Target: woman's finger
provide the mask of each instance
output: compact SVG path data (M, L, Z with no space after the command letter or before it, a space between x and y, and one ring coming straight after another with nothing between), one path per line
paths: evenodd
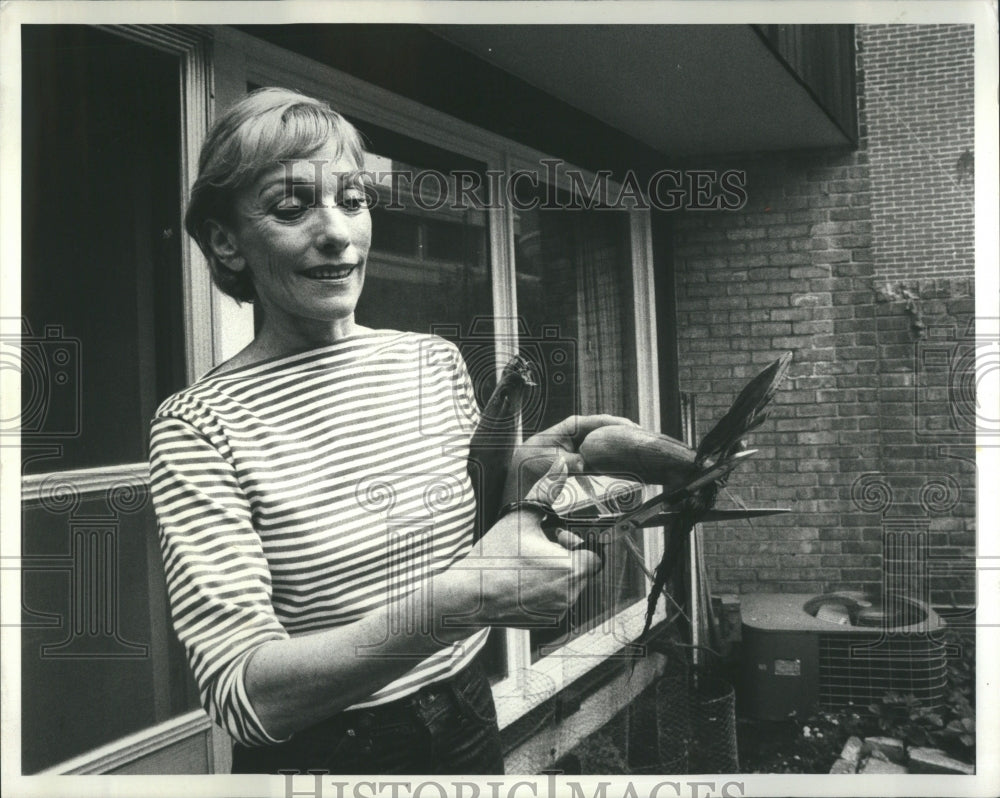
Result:
M538 433L538 437L546 439L559 439L572 441L575 448L591 432L599 427L616 425L639 426L637 423L628 418L607 414L596 414L594 415L575 415L566 418L549 428Z
M556 541L565 548L571 550L579 548L585 544L585 541L578 535L566 529L560 528L555 530Z
M541 502L552 506L558 498L566 482L568 474L568 465L565 457L558 455L547 472L534 484L525 497L528 500Z

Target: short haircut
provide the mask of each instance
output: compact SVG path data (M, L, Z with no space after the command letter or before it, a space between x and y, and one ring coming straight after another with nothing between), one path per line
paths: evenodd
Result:
M205 225L210 218L227 225L234 225L235 195L281 161L307 157L332 140L338 144L338 157L345 152L360 171L364 164L364 149L360 134L353 125L322 101L290 90L279 88L262 88L252 92L229 109L214 123L201 149L198 177L193 186L185 218L185 228L198 244L208 260L213 280L220 290L240 302L253 302L257 297L249 270L233 271L220 262L208 244Z

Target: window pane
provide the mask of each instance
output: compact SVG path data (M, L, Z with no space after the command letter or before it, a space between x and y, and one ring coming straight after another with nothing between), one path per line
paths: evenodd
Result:
M22 552L22 657L21 680L22 768L30 774L199 706L180 643L168 629L165 613L162 565L155 533L155 521L146 491L79 497L72 489L43 491L47 499L24 509Z
M533 418L525 418L525 434L549 426L571 414L609 413L637 419L638 415L629 214L617 211L576 207L554 208L553 195L560 205L569 205L568 197L549 189L550 201L534 209L518 212L515 218L515 243L518 310L527 343L536 347L542 356L544 400ZM644 576L620 539L604 547L605 566L598 581L585 591L559 628L532 631L533 659L566 642L569 636L593 628L644 596ZM556 350L567 353L556 358L547 356ZM634 538L641 551L642 536Z
M492 313L492 282L488 220L486 209L486 165L365 122L355 122L363 133L370 154L365 166L376 182L372 215L372 246L369 256L365 287L356 314L358 322L367 326L436 333L459 343L474 380L481 405L487 400L495 382ZM463 196L458 192L458 181L472 188Z
M147 425L158 401L180 386L183 375L183 340L181 329L179 154L180 131L178 61L174 58L85 26L26 26L22 28L23 59L22 308L25 339L18 353L5 346L5 358L19 357L22 376L22 429L26 473L34 473L142 461L146 456Z
M356 319L365 326L435 333L455 342L463 353L481 406L485 405L496 383L492 312L492 282L488 217L485 209L485 164L440 149L364 122L355 122L365 137L370 154L365 169L373 176L377 197L372 208L372 241L363 293L357 309ZM506 675L506 650L503 629L490 633L483 660L492 682ZM480 185L473 198L458 201L457 179Z

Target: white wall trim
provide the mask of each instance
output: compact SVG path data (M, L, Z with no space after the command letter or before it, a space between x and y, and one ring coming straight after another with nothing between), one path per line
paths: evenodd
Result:
M506 727L555 694L569 686L594 668L615 656L624 656L628 645L638 637L644 624L646 601L642 599L588 631L575 637L563 647L523 669L512 671L507 678L493 686L500 728ZM530 672L532 682L546 688L525 691L521 677ZM661 603L654 618L654 625L666 616ZM609 634L608 625L614 626Z
M225 294L213 285L211 289L211 310L212 328L210 332L213 356L211 366L218 365L232 357L252 340L254 333L253 303L240 303ZM213 82L213 118L246 95L247 75L247 54L224 38L213 40ZM203 272L208 274L208 265L202 254L197 252L203 264Z
M206 747L211 745L208 733L214 725L204 711L196 710L107 744L45 770L37 775L74 775L107 773L197 735L206 735ZM211 762L211 751L207 749L208 758Z
M633 288L635 341L637 361L637 389L640 397L639 422L645 429L658 431L660 427L660 408L658 384L658 371L655 290L651 233L650 210L630 211L630 237L633 256Z

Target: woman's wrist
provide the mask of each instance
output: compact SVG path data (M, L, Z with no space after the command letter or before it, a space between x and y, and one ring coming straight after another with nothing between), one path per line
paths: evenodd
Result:
M489 580L485 569L481 568L472 558L467 557L433 578L429 594L431 605L430 609L435 639L441 642L450 644L463 640L489 624L485 610L491 603L491 597L487 594Z

